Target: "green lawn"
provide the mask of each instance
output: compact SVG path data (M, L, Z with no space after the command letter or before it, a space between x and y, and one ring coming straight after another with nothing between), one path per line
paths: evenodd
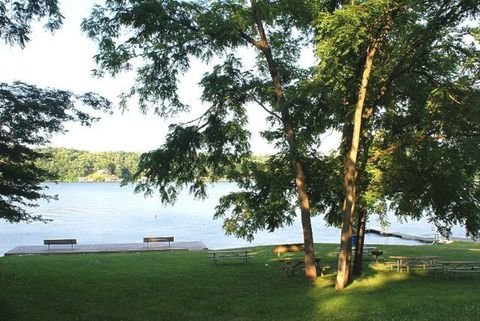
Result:
M480 320L480 275L467 273L456 278L418 272L409 275L383 269L383 264L365 263L365 275L354 280L344 291L334 291L334 274L320 278L313 287L299 275L287 277L278 264L270 261L274 258L269 247L257 247L252 263L246 264L235 261L226 262L214 267L206 252L190 252L84 255L6 257L0 258L0 320L54 321L83 320L308 320ZM420 246L379 246L387 255L437 255L444 259L480 259L480 245L471 243L455 243L450 245ZM335 244L318 244L316 251L331 266L330 273L334 272L336 265Z

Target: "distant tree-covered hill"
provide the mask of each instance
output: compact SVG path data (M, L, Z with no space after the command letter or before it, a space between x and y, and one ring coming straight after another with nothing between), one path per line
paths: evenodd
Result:
M120 180L128 178L136 171L140 153L128 152L93 152L64 148L38 148L37 151L50 154L51 158L37 161L39 167L46 170L55 175L57 181L69 182L84 181L109 181ZM265 162L269 156L259 155L254 155L251 159L261 162Z
M48 153L52 156L48 159L38 161L38 165L42 168L47 170L55 175L58 181L100 181L117 180L130 177L136 170L140 153L130 152L92 152L63 148L43 148L36 150L44 153Z

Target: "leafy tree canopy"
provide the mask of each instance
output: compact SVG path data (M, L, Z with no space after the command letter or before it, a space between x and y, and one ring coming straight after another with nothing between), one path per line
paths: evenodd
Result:
M301 121L319 112L321 100L308 81L312 69L299 67L301 49L313 40L312 13L327 4L317 1L244 1L106 1L105 5L96 7L82 25L85 32L98 43L98 52L95 58L99 66L97 74L101 76L106 72L114 75L126 70L135 69L137 76L134 86L123 96L125 104L129 98L137 97L142 109L152 108L159 116L168 116L199 107L185 105L178 96L177 87L180 76L190 69L194 58L211 65L210 71L203 76L200 85L203 89L202 99L208 109L198 118L188 123L173 125L163 146L157 150L141 155L138 177L147 177L136 189L148 194L159 189L163 202L175 202L180 187L188 187L196 197L204 197L208 181L223 177L238 183L242 190L227 196L221 200L215 216L224 218L227 233L251 239L256 231L266 228L271 231L291 222L296 215L296 183L292 159L298 164L314 158L315 150L308 147L305 133L312 130L313 122L305 126ZM246 109L255 107L267 110L270 126L262 133L268 141L276 145L281 152L264 163L251 161ZM245 62L240 53L242 48L250 49L256 56L254 67ZM286 121L298 139L293 149L286 137ZM316 133L326 126L323 122L316 122Z
M12 222L42 220L39 216L27 212L26 208L35 206L35 201L42 198L47 199L53 199L42 192L43 188L40 183L52 177L48 172L38 167L34 161L47 156L31 149L35 146L41 146L47 144L52 134L64 131L63 122L68 121L77 121L86 126L96 119L85 112L82 106L87 106L97 110L105 110L110 108L110 103L104 98L92 93L87 93L80 95L67 91L52 89L43 89L20 82L10 84L0 83L0 218ZM8 45L18 45L23 48L30 39L31 25L33 21L46 19L45 28L51 31L58 29L62 22L62 16L59 9L57 0L8 0L0 2L0 38Z
M63 17L60 12L57 0L5 0L0 2L0 37L7 45L18 45L23 48L30 39L29 35L31 31L31 26L33 21L47 20L44 26L47 30L53 31L59 29L62 23Z
M0 83L0 186L0 218L13 222L38 220L41 218L27 212L26 207L34 206L36 200L43 198L48 200L53 198L42 192L43 188L40 183L53 178L50 173L36 166L35 160L49 156L32 149L31 146L41 146L47 144L52 134L64 131L63 123L67 121L78 121L84 125L88 125L97 118L88 115L76 106L82 105L91 107L98 110L110 108L110 104L107 100L95 94L89 93L81 95L76 95L70 92L52 89L42 89L16 81L11 85Z
M448 235L451 225L457 223L464 224L469 235L477 235L480 227L478 205L475 199L478 173L478 112L477 108L479 57L478 44L471 44L471 39L475 37L477 29L472 27L471 19L476 17L480 10L478 1L366 1L345 5L331 14L321 13L317 19L317 53L321 61L317 70L317 79L329 92L324 97L333 105L341 107L334 112L339 128L349 125L358 90L360 76L371 35L382 21L381 17L391 10L398 10L389 33L375 57L374 67L370 79L365 108L360 160L357 186L360 192L357 203L380 214L385 213L389 205L399 217L416 219L425 216L434 223L443 234Z

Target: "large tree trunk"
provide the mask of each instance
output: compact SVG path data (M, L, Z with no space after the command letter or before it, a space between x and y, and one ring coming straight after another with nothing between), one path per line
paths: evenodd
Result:
M347 168L344 180L345 196L342 220L341 239L336 284L336 289L343 289L349 280L351 260L351 241L353 218L355 209L356 193L356 165L362 122L363 109L367 93L369 79L371 74L375 53L389 31L396 11L391 11L387 18L387 22L378 36L367 50L366 59L361 81L353 122L354 127L353 131L351 148L346 161Z
M347 162L347 172L345 176L344 185L346 193L343 209L341 237L340 249L337 274L336 289L343 289L349 279L351 256L351 241L352 225L354 206L356 196L355 187L355 164L358 145L358 137L356 146L355 148L355 133L352 143L352 147Z
M358 215L357 235L357 239L353 267L353 275L361 275L362 271L363 258L363 254L365 234L366 220L367 213L366 208L363 207L358 210L359 216Z
M305 247L305 276L309 279L313 281L317 278L317 273L315 263L315 256L314 249L313 234L311 225L310 208L308 195L306 189L304 168L298 152L298 147L296 142L294 126L288 109L288 105L284 94L280 76L276 67L266 35L257 5L255 0L250 0L254 17L260 37L260 41L254 41L250 40L263 54L267 62L271 76L277 104L281 114L281 118L283 125L290 152L290 158L293 166L298 200L300 205L301 217Z
M373 59L372 50L369 50L367 56L360 89L356 106L353 123L354 125L351 148L347 160L347 169L344 181L345 194L344 207L342 219L341 241L337 274L336 289L343 289L348 282L350 273L351 253L351 238L353 218L356 196L356 184L355 180L356 170L356 165L362 120L363 108L368 86L368 81L370 76L373 63Z

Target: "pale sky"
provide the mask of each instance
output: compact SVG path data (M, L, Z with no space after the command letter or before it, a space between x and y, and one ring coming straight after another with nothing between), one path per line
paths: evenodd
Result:
M69 90L78 93L90 91L96 92L116 102L119 94L133 83L134 75L123 75L114 79L108 78L98 79L91 77L91 70L96 67L92 57L96 51L96 45L80 31L80 21L88 16L95 0L60 0L60 8L65 18L63 26L53 34L47 32L39 25L35 26L25 49L1 45L0 56L1 65L0 82L11 82L17 80L43 87L50 87ZM73 148L92 151L130 151L143 152L159 147L164 141L169 123L176 119L166 121L152 114L144 115L139 112L136 103L132 100L129 106L129 111L123 114L117 108L112 116L103 114L101 120L90 127L85 127L75 124L67 124L68 133L55 135L50 146ZM201 89L197 84L201 77L208 69L206 65L196 64L188 75L181 78L179 90L182 101L192 105L192 114L180 116L182 120L192 119L201 112L202 107L200 101ZM251 148L255 154L270 154L274 152L273 147L263 140L258 133L267 126L264 121L266 114L260 107L253 106L249 107L249 128L252 132ZM338 135L334 134L325 139L322 150L326 151L334 148L338 141ZM312 61L313 57L304 58Z

